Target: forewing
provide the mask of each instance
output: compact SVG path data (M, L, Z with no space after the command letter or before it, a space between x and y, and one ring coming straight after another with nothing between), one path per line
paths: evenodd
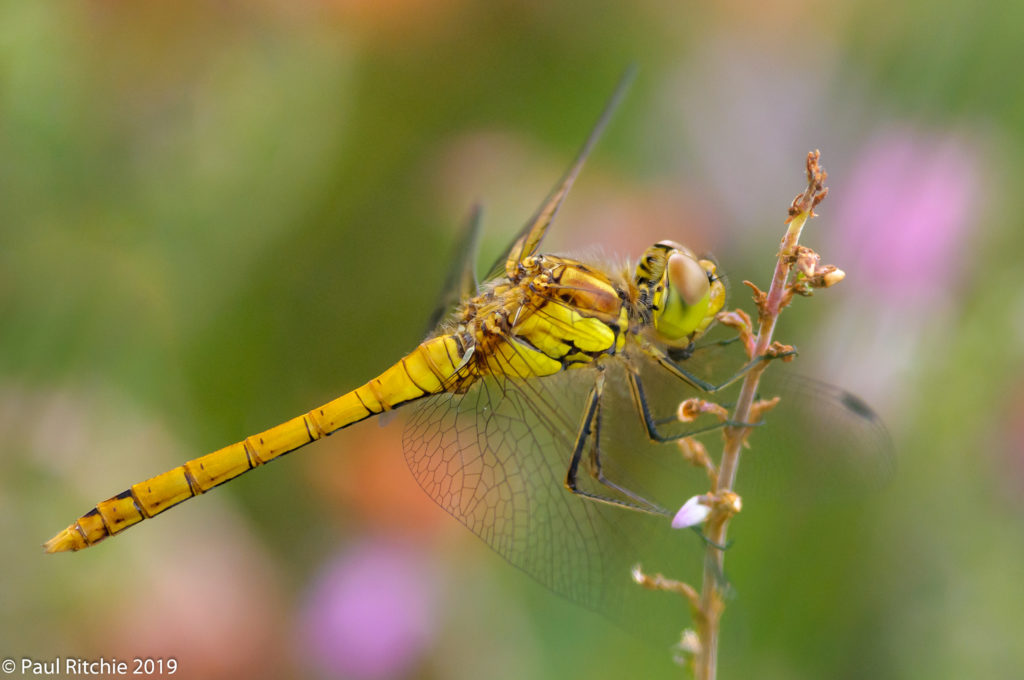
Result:
M623 75L576 158L557 186L541 205L535 214L526 224L517 236L506 256L494 263L489 272L487 279L504 274L511 277L514 273L515 266L526 258L536 253L549 226L574 183L587 158L622 99L635 76L636 68L631 66Z

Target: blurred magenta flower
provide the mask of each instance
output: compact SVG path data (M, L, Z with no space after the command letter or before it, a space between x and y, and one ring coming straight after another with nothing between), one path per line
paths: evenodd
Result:
M843 290L847 302L833 315L821 337L831 367L830 378L865 396L885 412L895 413L911 380L908 373L920 358L926 338L946 335L961 296L964 268L984 237L983 207L987 205L984 155L981 148L960 132L893 124L869 137L846 168L834 165L830 183L834 190L820 212L831 243L821 248L826 260L842 267L848 275Z
M433 595L436 590L429 557L411 545L381 540L368 540L350 546L326 565L310 588L301 623L302 639L301 644L308 658L326 677L368 680L401 676L410 670L433 641L437 612Z
M843 257L843 267L855 274L858 282L892 305L947 300L960 278L966 252L972 247L967 232L976 224L986 197L978 195L982 187L979 153L968 141L952 133L930 132L901 126L876 135L856 157L846 176L836 181L841 190L835 192L832 233L837 243L826 251Z

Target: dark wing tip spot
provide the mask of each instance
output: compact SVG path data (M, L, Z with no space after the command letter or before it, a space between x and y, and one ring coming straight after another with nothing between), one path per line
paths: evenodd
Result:
M877 421L879 418L873 409L861 398L849 392L844 390L840 397L841 403L850 411L865 420L872 421Z

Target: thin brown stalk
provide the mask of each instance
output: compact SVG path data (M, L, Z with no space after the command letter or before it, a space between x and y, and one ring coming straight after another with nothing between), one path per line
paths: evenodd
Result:
M730 519L738 509L738 496L732 493L736 479L741 453L750 432L750 427L730 426L724 432L725 442L715 490L717 498L730 497L735 499L734 506L718 502L704 525L707 543L698 611L695 620L699 645L695 661L696 680L715 680L717 669L720 623L725 604L722 582L724 571L724 552L719 546L725 546ZM818 164L819 152L808 153L807 164L808 187L793 201L769 290L765 294L750 283L759 312L757 335L748 351L751 357L770 357L774 346L772 338L779 314L795 294L805 292L789 280L791 273L803 254L798 245L803 226L814 214L813 209L824 197L827 192L823 185L825 174ZM751 423L759 380L768 363L767 359L758 363L744 376L736 404L730 419L733 423ZM829 278L828 286L843 274L832 268L827 274L814 261L812 274L821 274L822 279Z

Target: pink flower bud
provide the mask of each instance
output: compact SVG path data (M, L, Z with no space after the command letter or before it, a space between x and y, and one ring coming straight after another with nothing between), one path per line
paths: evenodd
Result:
M687 528L704 522L710 513L711 509L710 507L701 503L701 496L694 496L689 499L676 514L671 523L672 528L677 529Z

